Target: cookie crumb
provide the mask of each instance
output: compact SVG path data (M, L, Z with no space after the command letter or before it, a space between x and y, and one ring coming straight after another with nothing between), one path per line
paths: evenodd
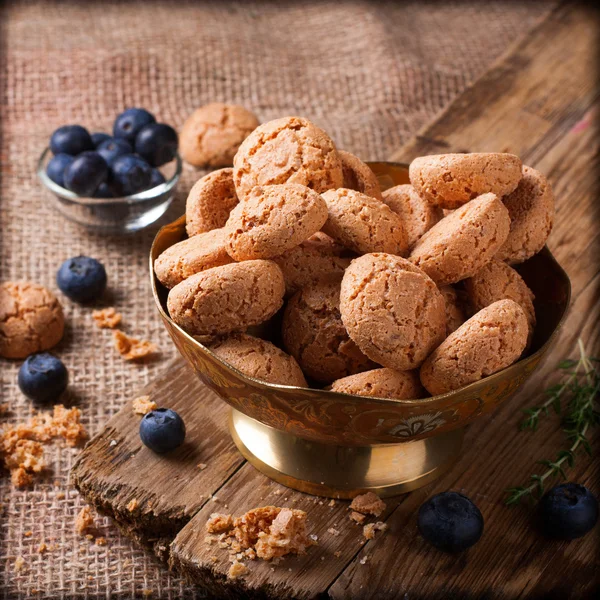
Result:
M340 535L340 532L336 529L332 527L328 529L327 532L336 537Z
M199 463L197 466L198 469L202 471L202 470L206 469L208 465L204 463Z
M145 340L141 340L131 337L119 330L114 330L113 335L116 349L125 360L132 361L140 360L156 354L158 353L158 347L153 343Z
M34 533L30 530L24 533L24 537L28 537L27 538L32 536L33 534Z
M142 590L142 595L146 597L147 597L151 596L153 592L152 591L151 589L146 589L146 588Z
M350 510L366 515L371 515L378 517L382 514L386 507L386 505L377 495L372 492L367 492L367 493L356 496L353 500L349 507Z
M368 524L363 527L363 535L365 539L370 540L374 539L376 531L385 531L388 527L388 525L382 522L372 523Z
M103 309L95 310L91 313L97 327L103 329L113 329L122 322L122 315L116 311L113 307Z
M18 556L15 560L14 567L14 572L20 572L23 568L25 564L25 560L22 556Z
M41 554L45 553L48 549L47 544L43 542L38 545L37 552Z
M137 509L139 505L138 500L134 498L129 503L128 502L127 509L129 512L133 512Z
M156 409L157 407L157 403L151 400L149 395L143 395L133 400L132 405L134 413L141 415L144 415Z
M244 575L248 572L248 568L242 563L235 561L230 567L228 573L228 577L231 579L235 579Z
M363 524L366 519L366 515L364 515L360 513L352 510L349 516L350 519L358 524Z
M337 559L338 558L342 555L342 552L340 551L336 551L335 553L334 551L334 555Z
M97 537L95 540L96 545L101 546L105 546L107 545L107 541L105 537Z
M332 507L336 505L336 501L333 499L331 499L328 505L330 507Z
M359 561L361 565L365 565L368 562L369 558L366 554L360 561Z
M212 533L221 533L229 531L233 528L233 520L232 515L228 515L217 513L212 513L206 525L207 532Z
M75 529L78 534L83 535L87 531L93 527L94 523L94 518L91 510L89 506L84 506L79 513L76 519L75 524Z
M56 494L56 498L59 500L65 499L66 495L64 492L59 492Z

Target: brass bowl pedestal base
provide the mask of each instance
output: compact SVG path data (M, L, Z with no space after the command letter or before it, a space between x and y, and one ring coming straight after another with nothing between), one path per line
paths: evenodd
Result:
M366 446L342 446L311 441L274 429L232 409L229 424L234 442L244 457L256 468L266 476L288 487L310 494L334 498L349 499L362 492L372 491L383 497L406 493L429 483L440 476L452 466L459 456L464 432L462 428L418 441L394 444L381 444Z

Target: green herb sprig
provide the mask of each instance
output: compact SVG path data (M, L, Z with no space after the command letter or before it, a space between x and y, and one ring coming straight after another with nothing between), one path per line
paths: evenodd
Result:
M562 360L558 366L562 373L562 381L545 389L546 400L539 405L524 409L525 417L520 425L520 429L536 431L541 416L549 416L551 408L557 414L563 414L564 404L567 408L562 420L564 433L570 445L558 452L554 460L541 460L537 462L547 469L541 473L531 475L529 485L510 488L506 490L507 497L504 502L508 505L514 505L524 499L543 495L547 480L557 478L566 479L565 467L573 467L577 451L582 448L591 455L591 448L588 438L589 430L600 423L600 413L598 409L598 399L600 391L600 373L598 369L599 359L587 356L582 340L578 339L578 346L580 355L579 360Z

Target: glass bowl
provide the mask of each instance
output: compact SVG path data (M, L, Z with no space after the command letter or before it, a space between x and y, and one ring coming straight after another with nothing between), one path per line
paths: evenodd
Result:
M179 155L160 169L166 180L163 184L130 196L115 198L96 198L80 196L60 186L50 179L46 172L47 165L52 156L51 148L46 148L39 159L37 174L42 183L52 194L55 199L54 205L66 218L95 232L111 234L133 233L146 227L158 220L167 210L173 198L175 189L181 175L182 163Z

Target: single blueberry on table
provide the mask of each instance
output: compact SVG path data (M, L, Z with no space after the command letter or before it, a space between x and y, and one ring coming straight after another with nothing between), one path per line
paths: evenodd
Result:
M97 151L105 160L109 165L119 156L132 153L133 151L131 145L126 140L118 138L110 138L103 142L98 146Z
M65 295L75 302L84 303L99 299L102 295L106 287L107 281L107 276L104 266L96 259L84 256L78 256L64 260L57 273L56 280L59 288Z
M94 195L95 198L113 198L114 194L111 188L106 182L100 184L100 185L95 192Z
M91 134L92 143L96 149L98 148L100 144L107 140L108 140L112 139L110 135L102 132L96 132Z
M583 536L591 530L598 521L599 511L598 499L585 486L575 483L564 483L556 486L549 490L541 499L538 506L538 520L543 533L550 538L565 540L572 540Z
M46 168L46 173L51 180L60 186L64 188L64 175L66 168L74 161L74 157L70 155L62 153L59 153L50 160Z
M130 108L118 115L113 126L113 134L115 138L121 138L133 144L136 136L143 127L151 123L155 123L155 117L146 110L138 108Z
M418 528L424 539L440 550L447 552L461 552L475 544L480 538L483 532L484 522L480 511L470 499L461 494L449 491L438 494L430 498L420 506L418 517Z
M56 357L45 352L31 355L27 358L20 368L18 374L18 385L23 394L32 400L44 403L57 400L67 387L68 383L68 372L62 361Z
M111 165L111 182L114 190L120 196L128 196L142 191L148 189L152 175L152 169L144 159L131 154L118 156Z
M176 131L168 125L160 123L151 123L140 130L135 139L134 151L147 161L152 166L157 167L171 161L176 156L178 145L178 136Z
M154 168L152 171L150 183L148 189L151 189L160 185L166 182L165 178L162 174L158 169Z
M184 441L186 432L185 425L181 417L171 409L159 408L146 414L142 419L140 423L139 433L142 441L145 445L153 451L159 453L164 453L179 447Z
M109 173L108 166L105 160L95 151L86 151L75 157L71 164L66 167L64 174L64 186L68 189L81 196L92 196L101 183L107 180Z
M86 129L79 125L67 125L59 128L53 132L50 141L50 147L53 154L56 155L62 153L73 155L77 155L85 151L95 149L90 135Z

